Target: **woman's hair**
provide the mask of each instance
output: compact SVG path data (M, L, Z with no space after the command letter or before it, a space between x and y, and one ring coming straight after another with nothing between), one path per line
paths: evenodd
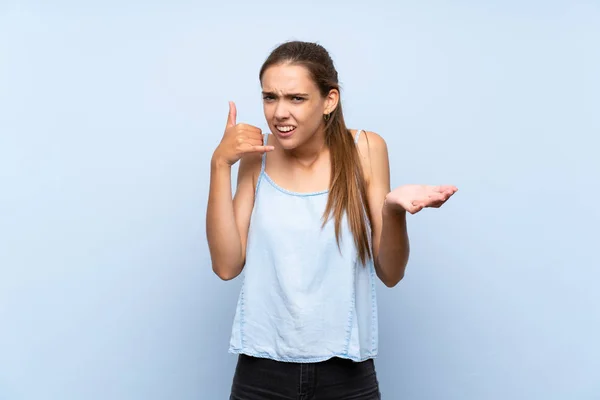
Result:
M325 137L326 143L330 150L331 164L331 177L329 195L323 218L323 226L333 213L334 218L336 239L339 247L342 216L346 213L358 252L359 258L364 265L367 259L372 257L369 238L371 218L369 210L364 177L358 152L352 135L345 124L340 100L335 110L331 112L325 123ZM281 44L273 50L265 61L260 70L259 78L262 82L263 73L271 66L282 64L288 64L304 66L309 72L323 97L327 96L332 89L340 91L337 72L329 53L320 45L315 43L296 41L292 41Z

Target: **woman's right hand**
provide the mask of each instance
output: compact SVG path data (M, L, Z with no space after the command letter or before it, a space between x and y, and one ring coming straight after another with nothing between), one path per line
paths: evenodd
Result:
M240 123L236 124L236 115L237 113L235 103L229 101L229 113L225 131L222 139L220 143L213 153L213 162L224 164L231 166L237 162L244 154L251 153L263 153L274 150L274 146L264 146L262 133L261 129L251 125Z

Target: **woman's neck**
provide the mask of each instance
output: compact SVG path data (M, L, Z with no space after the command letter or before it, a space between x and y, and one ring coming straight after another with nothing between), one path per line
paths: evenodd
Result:
M308 141L296 148L284 151L285 156L301 166L307 168L309 168L324 156L329 156L329 150L325 140L325 134L323 129L319 129Z

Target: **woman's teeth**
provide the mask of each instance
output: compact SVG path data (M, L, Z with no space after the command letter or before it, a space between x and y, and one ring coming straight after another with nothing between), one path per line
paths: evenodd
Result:
M289 132L296 128L293 126L277 126L277 129L281 132Z

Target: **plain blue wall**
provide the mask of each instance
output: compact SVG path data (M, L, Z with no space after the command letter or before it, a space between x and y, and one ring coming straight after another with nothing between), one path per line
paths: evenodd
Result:
M210 156L221 137L226 120L228 99L238 102L238 120L264 127L257 74L261 63L275 45L289 39L318 40L330 50L341 76L346 117L351 127L377 131L388 141L394 183L452 183L461 189L442 210L429 210L408 218L413 252L405 279L393 290L379 284L381 343L377 367L384 399L438 400L580 400L600 398L599 180L600 88L600 5L594 1L412 2L260 2L109 1L99 2L4 0L0 3L0 400L180 400L227 398L236 358L226 353L240 279L223 283L212 273L204 229Z

